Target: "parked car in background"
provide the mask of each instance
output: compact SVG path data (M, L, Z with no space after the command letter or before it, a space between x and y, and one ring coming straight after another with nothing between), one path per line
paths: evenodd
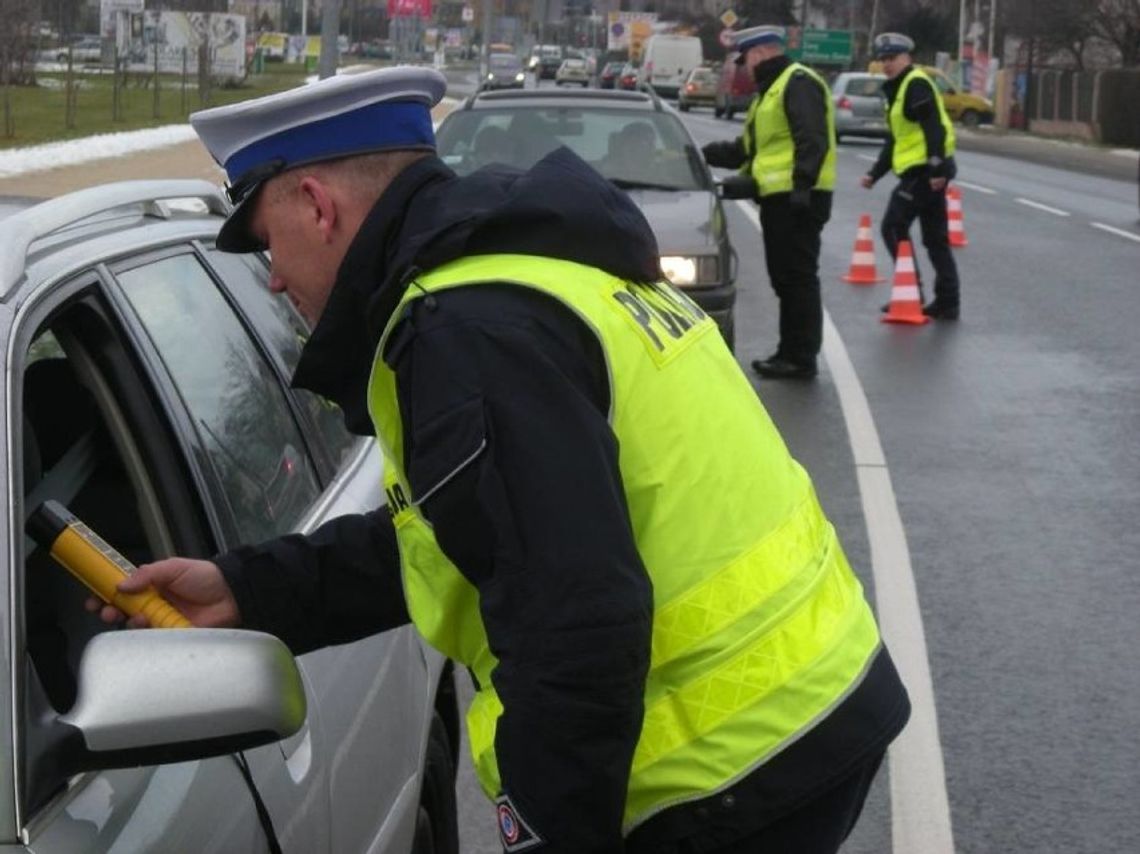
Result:
M610 62L605 64L599 76L599 88L606 89L613 89L617 88L617 82L625 63L620 62Z
M884 138L888 135L885 111L886 102L882 92L882 86L886 79L885 75L862 72L844 72L837 75L832 84L832 96L835 107L835 124L837 141L841 141L845 135L852 135Z
M700 39L695 36L668 34L657 34L650 37L644 45L642 59L642 82L664 97L676 97L691 70L703 64L703 49Z
M525 169L564 144L619 187L627 191L649 221L660 247L662 269L674 284L691 296L717 323L730 347L734 340L736 254L730 243L723 207L714 180L691 135L676 114L651 92L570 91L551 89L534 89L521 92L478 93L444 118L437 131L437 154L461 176L490 162L483 143L494 144L497 161Z
M540 45L533 56L531 69L536 75L537 79L554 79L564 58L563 50L560 45Z
M735 60L737 53L731 53L726 58L721 69L714 101L714 116L732 119L736 112L745 112L748 108L753 96L756 92L756 85L752 76L743 65L736 65Z
M35 205L0 206L1 368L5 375L2 459L10 496L0 511L6 594L0 607L7 638L0 652L0 706L9 738L0 755L10 851L265 851L275 836L287 852L458 853L454 781L459 718L449 665L408 627L293 658L281 642L256 632L209 629L118 631L85 610L86 590L23 532L30 513L49 498L63 505L135 565L175 554L199 557L295 531L308 531L336 516L383 507L382 461L374 441L349 434L336 407L288 384L310 329L287 301L270 293L265 257L220 253L213 243L229 207L216 186L204 181L133 181L82 190Z
M61 46L56 50L55 59L61 64L67 64L70 55L73 64L99 64L102 60L102 38L97 35L84 35L78 37L68 46Z
M994 106L990 100L978 94L962 91L939 69L929 66L921 67L931 78L941 94L948 114L951 119L969 127L992 123L994 118Z
M488 72L482 83L482 88L486 90L517 88L525 88L525 73L520 59L512 53L492 53L488 59Z
M590 83L590 78L586 60L581 58L568 58L563 61L556 72L555 79L556 85L560 85L570 83L588 87Z
M634 63L626 63L623 67L618 77L618 89L633 91L637 88L639 80L639 69Z
M701 66L691 71L682 86L678 95L678 106L681 111L688 111L694 106L706 106L711 107L715 105L717 85L719 77L717 70L709 67Z

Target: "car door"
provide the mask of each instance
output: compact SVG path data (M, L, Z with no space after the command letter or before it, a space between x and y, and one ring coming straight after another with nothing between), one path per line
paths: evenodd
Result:
M109 628L83 609L84 590L23 534L23 520L46 498L62 502L135 564L171 554L209 555L215 538L216 509L195 464L188 459L160 369L122 314L105 267L80 271L60 285L36 290L21 299L11 329L7 415L18 465L11 465L13 502L8 533L13 552L11 641L15 665L8 679L17 735L13 745L18 827L25 843L36 852L179 851L267 851L267 828L258 818L253 795L233 756L150 767L133 767L67 776L58 768L58 727L50 726L76 697L76 664L88 640ZM246 752L254 788L286 777L285 761L277 744ZM281 821L299 804L276 799L269 811ZM145 645L149 632L137 632L138 642Z

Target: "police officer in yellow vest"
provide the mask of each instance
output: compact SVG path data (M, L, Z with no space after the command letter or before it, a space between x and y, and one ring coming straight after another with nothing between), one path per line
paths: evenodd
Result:
M898 242L910 239L910 228L915 219L919 220L923 241L935 271L934 299L922 307L926 315L939 320L958 320L960 311L960 285L957 267L949 244L946 186L956 175L954 129L934 84L923 71L912 64L913 39L898 33L882 33L873 40L873 51L888 78L883 87L889 135L874 166L860 181L868 189L890 170L901 179L892 194L881 225L881 233L892 258L896 257ZM922 291L922 279L919 273L920 295Z
M432 69L398 67L318 82L301 90L195 114L193 126L228 174L236 206L217 238L225 251L272 250L271 289L286 294L314 326L293 380L340 404L351 430L378 437L385 459L386 509L335 519L314 532L232 549L209 562L174 558L140 568L128 585L154 584L197 625L241 625L277 633L298 653L413 622L427 641L471 671L478 689L466 721L475 770L496 811L504 850L570 854L758 850L835 851L850 830L887 745L907 721L908 701L857 579L804 471L792 458L711 320L696 304L662 280L653 233L630 199L567 149L556 150L527 172L491 165L461 178L434 155L430 109L442 96L446 81ZM457 851L454 837L436 850Z
M836 160L833 106L827 85L815 72L784 54L786 32L781 26L758 26L736 33L737 62L745 65L756 80L757 92L748 111L743 135L735 140L714 142L701 149L709 165L740 169L741 174L724 182L727 196L753 198L759 203L766 262L770 282L779 300L779 343L774 355L753 361L752 368L763 377L779 379L810 379L817 374L817 358L822 342L822 312L818 267L822 229L829 219L836 174Z

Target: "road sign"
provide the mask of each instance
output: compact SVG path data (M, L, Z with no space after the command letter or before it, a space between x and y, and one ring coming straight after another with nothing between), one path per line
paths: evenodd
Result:
M801 32L791 32L799 28L789 28L788 48L787 52L790 57L806 63L841 65L850 63L853 55L852 42L852 33L847 30L820 30L808 29Z
M733 47L735 39L735 31L727 28L720 31L718 38L721 45L727 48Z
M731 28L736 24L739 19L735 12L731 9L728 9L721 15L719 19L726 28Z
M465 22L472 22L474 19L474 10L472 6L464 6L461 13L461 19Z

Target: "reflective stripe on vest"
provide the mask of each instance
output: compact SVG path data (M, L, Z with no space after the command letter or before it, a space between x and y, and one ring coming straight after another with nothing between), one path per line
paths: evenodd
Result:
M788 81L798 71L805 73L821 87L827 115L828 147L814 189L833 190L836 182L836 155L834 105L826 83L812 70L798 63L791 63L778 77L762 98L754 98L746 118L745 150L751 157L750 172L757 184L761 196L792 191L795 160L795 147L785 109L784 95Z
M608 419L620 447L620 474L638 549L653 584L654 620L643 729L634 755L623 820L625 833L670 805L707 796L753 771L813 726L860 681L880 643L873 617L805 472L793 459L711 319L685 295L665 283L635 284L573 262L502 254L458 260L417 278L392 317L400 318L409 302L436 290L494 282L529 287L556 298L577 314L600 341L609 371L612 403ZM402 459L403 440L394 374L381 357L394 319L381 340L369 385L369 407L386 460L385 482L398 536L408 609L418 629L437 649L472 668L481 687L467 714L467 724L476 772L487 795L499 795L500 781L494 748L496 722L503 709L490 677L495 665L480 618L476 591L442 553L408 486Z
M956 138L953 126L946 111L942 96L932 80L921 69L913 68L904 79L896 94L894 101L887 109L887 117L893 142L892 169L896 175L901 175L908 169L927 163L928 155L925 137L921 125L906 118L904 111L906 92L913 80L924 79L934 93L941 123L945 131L944 156L951 157L956 149Z

